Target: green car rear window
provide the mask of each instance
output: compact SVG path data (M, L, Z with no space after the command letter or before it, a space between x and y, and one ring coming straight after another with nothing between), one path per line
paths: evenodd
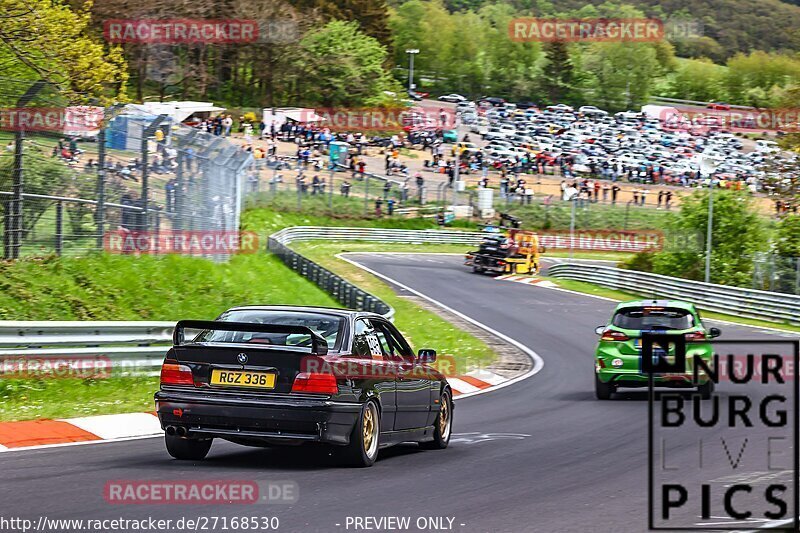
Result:
M622 329L637 330L659 329L670 330L680 330L692 328L695 324L694 318L690 312L684 309L672 308L633 308L619 310L613 317L612 324Z

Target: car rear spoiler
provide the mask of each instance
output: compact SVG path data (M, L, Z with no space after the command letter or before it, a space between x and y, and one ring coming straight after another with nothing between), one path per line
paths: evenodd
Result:
M309 328L304 326L280 325L223 321L212 321L182 320L176 324L173 334L173 346L183 345L185 340L184 333L185 329L266 333L293 334L308 335L311 339L311 354L316 355L327 355L328 347L327 341Z

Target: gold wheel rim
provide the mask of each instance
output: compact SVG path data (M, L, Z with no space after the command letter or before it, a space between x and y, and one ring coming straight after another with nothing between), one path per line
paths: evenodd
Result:
M371 456L375 453L373 449L376 442L376 427L377 429L375 410L372 405L368 405L364 414L362 436L365 452Z
M447 432L449 428L449 402L447 397L443 396L441 403L440 409L439 420L439 428L440 434L443 438L447 438Z

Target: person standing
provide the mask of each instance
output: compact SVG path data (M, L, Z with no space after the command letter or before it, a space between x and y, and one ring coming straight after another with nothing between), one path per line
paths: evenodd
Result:
M634 188L632 192L633 196L633 204L636 205L639 203L639 190L637 186L636 188Z
M612 205L616 205L618 194L621 189L616 183L612 186L611 190L612 198Z
M657 198L657 208L660 209L662 205L664 196L664 192L663 190L659 190Z
M382 206L383 202L382 198L378 197L375 201L375 216L377 217L381 217L382 215Z
M671 206L672 196L672 191L667 191L665 195L665 207L668 211L669 210Z
M648 190L646 187L642 187L641 192L641 205L644 206L646 201L646 197L648 192Z

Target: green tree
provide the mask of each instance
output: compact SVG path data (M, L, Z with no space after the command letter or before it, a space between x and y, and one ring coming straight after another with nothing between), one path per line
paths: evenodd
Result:
M543 47L544 51L545 64L542 70L541 85L541 89L550 103L564 102L572 87L573 81L573 67L567 43L562 41L547 42Z
M320 29L310 32L303 37L296 67L297 71L296 81L298 97L305 102L327 106L340 106L375 105L387 99L383 91L398 91L399 88L384 67L387 57L387 50L375 39L361 32L356 22L331 21Z
M388 14L388 8L385 0L341 0L336 2L328 0L295 0L291 3L301 12L313 10L328 18L344 21L357 21L360 30L387 46L391 45L391 34L387 24Z
M708 59L702 59L692 60L688 59L681 62L671 79L669 90L671 96L678 98L705 101L723 101L727 99L724 87L725 68L714 64Z
M3 14L3 23L0 27L0 76L33 80L43 79L58 87L69 102L86 102L97 97L109 101L124 96L124 85L127 79L126 65L121 48L114 46L107 47L89 31L91 2L86 2L81 9L74 10L68 2L45 0L0 0L0 10ZM4 88L0 98L11 104L22 93L16 88Z
M24 149L24 185L25 193L44 195L51 195L56 191L62 193L69 191L76 173L57 158L51 157L36 146L26 142ZM54 201L39 199L26 199L24 203L23 222L23 229L25 233L29 232L48 209L54 205ZM7 152L0 156L0 190L9 192L12 188L14 167L14 155Z
M766 243L764 223L752 204L752 198L744 192L720 190L714 192L714 213L712 231L711 282L739 286L749 286L752 282L754 253L765 249ZM698 191L682 201L681 210L669 229L669 234L675 236L667 241L680 239L681 243L656 254L651 258L654 273L697 280L704 279L705 243L708 215L708 191Z
M595 102L602 107L614 110L631 109L646 103L649 98L653 80L662 72L655 46L651 43L597 42L590 45L585 56L585 69L593 79Z
M795 214L784 218L777 224L777 228L775 242L775 251L780 255L788 257L800 257L800 215Z
M755 51L747 55L738 54L730 59L727 63L728 69L725 81L726 89L732 102L737 104L761 106L777 104L772 96L776 95L776 89L800 82L800 61L787 55L759 51Z

